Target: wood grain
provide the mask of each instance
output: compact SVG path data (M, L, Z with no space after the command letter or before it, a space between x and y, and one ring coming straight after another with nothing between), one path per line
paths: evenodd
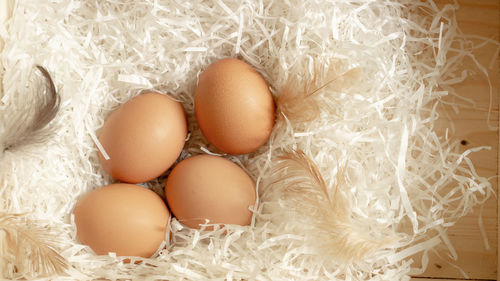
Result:
M494 62L495 53L499 51L499 46L492 43L474 51L475 56L480 63L488 69L493 89L491 97L487 79L475 65L473 61L469 60L464 63L464 69L471 69L475 74L455 88L460 95L474 100L475 104L474 108L462 108L459 114L455 114L451 108L444 106L441 111L452 119L452 124L444 118L442 126L454 127L454 138L463 142L462 151L473 147L488 146L492 149L472 154L471 158L479 175L490 179L496 192L498 188L498 156L499 139L498 130L490 127L498 127L499 91L500 85L499 62L498 57ZM440 252L440 256L431 253L428 269L421 275L413 280L452 280L464 280L465 276L455 267L461 268L468 276L469 280L497 280L498 268L498 234L497 229L498 221L497 198L492 197L481 207L476 207L472 213L464 217L455 225L448 230L449 237L458 254L458 260L450 259L445 251ZM460 29L466 34L483 36L498 41L500 30L500 0L459 0L460 8L456 14ZM486 248L479 230L479 217L481 212L490 248ZM440 6L454 2L449 0L435 1ZM473 39L472 42L479 43L480 39ZM489 116L488 111L491 102L492 107Z

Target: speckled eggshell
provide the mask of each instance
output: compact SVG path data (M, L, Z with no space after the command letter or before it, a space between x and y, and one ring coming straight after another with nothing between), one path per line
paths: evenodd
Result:
M149 181L161 175L174 163L182 151L187 134L187 122L185 112L182 105L169 96L153 92L149 92L137 96L128 101L116 110L107 118L99 135L99 140L110 159L106 160L99 151L99 159L104 170L117 180L130 183L137 183Z
M165 190L168 205L174 216L183 224L192 228L198 228L208 220L210 224L226 224L249 225L252 217L252 212L248 209L255 204L256 198L255 184L246 172L234 163L222 157L207 155L198 155L186 159L176 165L167 179Z
M96 254L103 255L113 252L120 256L138 256L147 258L153 255L165 238L170 215L166 205L162 198L149 189L136 185L120 183L106 186L92 191L82 197L76 205L73 212L79 240L93 249Z
M274 123L275 106L273 98L266 81L252 66L238 59L226 58L213 63L200 75L195 94L195 114L200 128L203 134L210 143L222 152L236 155L253 152L266 143L271 133Z

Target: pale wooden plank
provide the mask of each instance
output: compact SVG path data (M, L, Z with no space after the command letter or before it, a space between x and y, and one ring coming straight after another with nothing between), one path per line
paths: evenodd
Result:
M498 234L497 229L498 221L497 198L492 198L483 205L483 219L487 235L491 248L486 250L480 234L478 223L479 207L472 213L463 218L454 226L448 230L450 238L458 253L458 260L454 261L448 257L444 251L440 252L443 257L431 254L428 270L420 277L430 277L434 280L463 280L464 276L451 263L459 267L474 280L496 280L498 269L497 251L498 247ZM442 107L441 111L455 122L454 138L458 140L465 140L462 150L472 147L483 146L491 146L492 150L475 153L471 157L479 175L492 178L491 182L496 190L498 186L498 179L494 176L498 175L498 155L499 139L497 130L490 130L486 122L488 115L488 107L491 101L493 108L490 118L490 125L498 126L499 90L500 77L497 62L490 71L491 79L494 88L492 99L490 99L489 88L486 78L477 70L475 75L459 86L457 90L461 95L474 99L476 107L472 109L461 109L459 116L454 114L450 108ZM500 1L494 0L460 0L461 9L457 13L457 17L460 27L464 33L485 36L495 40L499 40L500 20ZM475 55L484 66L489 66L493 55L498 48L491 44L475 51ZM473 61L467 61L463 68L473 67ZM453 2L447 0L437 1L438 5ZM416 280L430 280L425 278Z

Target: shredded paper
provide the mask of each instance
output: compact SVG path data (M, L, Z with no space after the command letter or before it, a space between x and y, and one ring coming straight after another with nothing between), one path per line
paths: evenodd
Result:
M409 276L425 269L429 251L442 251L457 256L445 230L493 194L491 183L475 171L469 154L489 147L474 148L461 153L451 130L444 133L437 129L436 122L440 117L439 106L445 96L457 96L454 109L474 104L458 96L452 87L469 77L462 63L474 47L458 28L454 13L459 5L449 4L438 8L433 1L353 0L330 1L274 0L149 1L18 0L13 7L11 17L0 28L0 38L4 43L1 55L3 93L1 97L1 129L11 127L9 114L20 108L29 97L26 88L36 64L48 70L61 97L59 113L50 124L52 132L45 142L4 151L0 160L0 212L22 214L56 237L52 247L68 265L63 273L45 278L61 280L118 279L157 280L409 280ZM152 258L98 256L79 242L71 213L78 199L87 192L113 182L99 164L97 135L108 115L120 105L148 88L169 95L182 102L188 116L190 132L181 158L202 153L221 154L203 138L194 117L193 98L199 74L213 61L227 57L241 58L259 71L268 82L277 103L276 125L269 141L255 153L238 156L221 155L243 167L256 182L258 197L250 226L228 226L208 231L189 229L173 218L170 237ZM35 272L24 272L10 263L0 266L4 278L43 278ZM144 185L158 192L165 181L166 175ZM415 268L415 253L421 258L423 268ZM478 72L487 75L487 69L477 64Z

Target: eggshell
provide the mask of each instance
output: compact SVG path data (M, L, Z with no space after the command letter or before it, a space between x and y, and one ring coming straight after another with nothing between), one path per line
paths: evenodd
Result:
M99 160L105 171L109 173L112 177L123 182L136 183L148 181L161 175L174 163L182 151L187 133L187 123L183 105L166 95L150 92L135 97L121 106L109 116L100 132L99 140L110 159L106 160L99 151Z
M195 94L195 113L200 129L208 141L218 149L228 154L243 154L253 152L266 143L271 133L274 123L275 106L273 98L266 81L258 72L245 62L227 57L212 64L200 75L198 84Z
M187 226L194 228L200 228L200 224L204 224L208 218L210 224L228 224L247 225L251 223L252 212L248 209L256 202L256 193L254 181L236 164L222 157L207 155L198 155L186 159L176 165L167 179L165 190L167 201L171 211L180 222Z
M170 217L167 207L162 198L149 189L135 185L121 183L119 184L112 184L92 191L79 200L74 210L74 217L79 240L93 249L96 254L103 255L113 251L119 256L138 256L146 258L152 256L165 238L166 232Z

